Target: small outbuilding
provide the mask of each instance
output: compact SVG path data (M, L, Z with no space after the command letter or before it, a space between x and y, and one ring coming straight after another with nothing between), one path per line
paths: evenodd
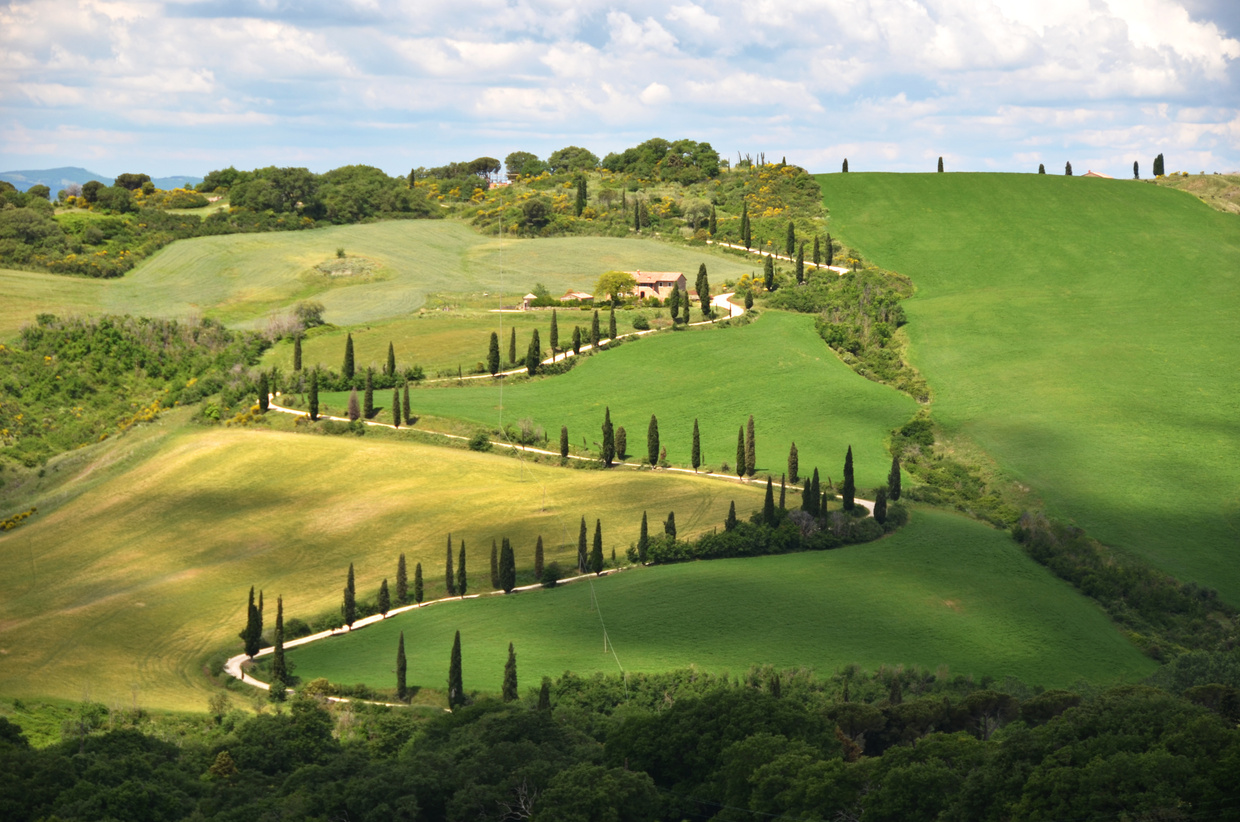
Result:
M681 272L649 272L636 271L627 273L632 275L636 281L637 297L642 298L654 297L664 301L670 295L673 288L685 290L687 281L685 277Z
M578 302L592 302L594 298L592 294L579 291L568 291L566 294L560 297L559 301L563 303Z
M521 310L529 310L533 302L538 299L537 295L528 292L522 299Z

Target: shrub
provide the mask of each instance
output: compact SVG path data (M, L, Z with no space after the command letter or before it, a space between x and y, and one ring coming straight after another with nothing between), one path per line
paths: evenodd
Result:
M492 446L489 435L486 431L479 430L472 435L467 443L470 450L482 452L491 450Z
M635 330L649 330L650 327L649 322L645 316L639 314L633 318L632 325Z
M558 563L553 561L545 565L540 580L541 585L545 588L555 588L562 577L562 570Z

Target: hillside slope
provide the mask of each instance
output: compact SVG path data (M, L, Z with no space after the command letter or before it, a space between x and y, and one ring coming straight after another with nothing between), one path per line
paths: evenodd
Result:
M1240 219L1216 212L1187 194L1129 181L1004 174L835 174L820 176L834 232L878 264L912 277L918 292L906 304L913 358L935 391L934 415L949 431L969 436L993 455L1012 476L1044 497L1053 513L1072 519L1104 541L1132 549L1181 579L1216 588L1232 604L1240 603L1240 462L1236 457L1240 438L1240 336L1235 331L1240 299Z

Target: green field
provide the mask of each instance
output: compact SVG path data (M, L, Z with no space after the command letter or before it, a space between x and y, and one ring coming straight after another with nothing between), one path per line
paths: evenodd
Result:
M387 439L304 435L259 429L204 429L183 423L185 412L175 412L133 434L51 461L47 477L72 475L38 503L41 514L0 539L0 689L6 696L50 696L130 704L132 685L144 707L202 709L210 689L201 667L219 649L236 650L249 585L265 589L268 607L283 593L287 616L309 619L337 608L348 564L355 563L359 596L371 600L382 578L394 578L398 554L424 563L428 598L442 595L444 550L447 533L466 540L473 586L488 583L491 539L509 535L517 551L519 578L529 583L535 538L544 536L548 558L574 562L579 518L602 519L605 550L620 554L638 537L641 509L652 506L652 518L675 509L681 534L720 526L733 499L743 513L761 505L761 490L681 475L578 471L524 464L516 459Z
M1232 604L1240 604L1240 461L1236 455L1240 436L1240 333L1240 219L1213 210L1187 193L1130 181L1008 174L848 174L821 176L833 232L878 264L912 277L918 292L907 304L912 357L935 391L934 415L951 433L969 436L1015 478L1045 498L1052 513L1069 518L1102 540L1135 550L1177 577L1215 588Z
M634 569L587 584L442 604L402 614L352 634L313 643L288 652L302 681L321 676L338 683L390 688L398 631L405 632L410 684L442 690L454 631L461 630L465 687L494 693L499 691L508 642L514 642L523 689L570 669L579 674L618 672L617 659L626 670L652 672L695 665L704 670L740 674L753 665L810 666L823 675L852 662L871 670L882 664L948 665L952 674L1011 676L1049 686L1064 685L1081 678L1098 683L1141 679L1157 666L1128 644L1098 608L1026 558L1007 535L960 516L920 510L906 529L880 542L833 551ZM600 613L615 653L604 653Z
M264 327L272 313L283 314L298 300L315 298L326 306L325 320L336 325L355 325L406 316L425 306L430 295L440 295L437 304L474 308L513 304L540 282L553 294L573 289L592 291L600 274L609 269L678 270L692 280L701 262L706 262L714 283L754 271L753 264L703 248L688 248L651 240L580 237L531 240L499 239L483 236L458 221L391 221L306 231L205 237L176 242L120 279L100 283L65 277L53 301L67 308L151 316L207 315L233 326ZM31 296L52 276L3 271L0 276L0 332L7 335L46 307ZM374 273L360 283L349 277L330 277L315 270L316 265L334 260L338 247L373 264Z
M639 458L646 453L646 435L651 413L659 419L660 440L673 464L689 464L693 419L698 417L704 463L715 471L724 462L735 466L738 429L754 414L758 469L778 476L785 471L791 442L797 443L802 474L818 466L823 475L840 481L846 448L853 446L858 487L865 490L884 482L891 463L883 438L914 414L916 402L890 388L864 379L845 366L815 333L812 317L769 311L743 328L700 328L638 340L587 359L566 375L503 387L503 419L509 423L528 417L548 431L554 449L560 426L567 425L573 446L600 441L604 407L609 405L614 426L627 428L629 452ZM410 394L414 413L460 419L495 428L499 417L500 387L488 384L426 388ZM346 407L347 394L324 394L323 400L338 409Z

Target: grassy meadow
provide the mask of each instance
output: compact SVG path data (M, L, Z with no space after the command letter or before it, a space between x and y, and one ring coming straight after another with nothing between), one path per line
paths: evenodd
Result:
M1240 404L1240 334L1236 333L1240 296L1240 220L1218 212L1187 193L1132 181L1007 174L850 174L821 176L834 234L860 249L870 261L912 277L918 293L906 303L913 360L935 390L934 417L951 432L974 439L1012 475L1044 497L1052 513L1068 518L1108 543L1132 549L1172 574L1217 589L1233 605L1240 604L1240 566L1233 560L1240 541Z
M467 688L498 693L509 641L515 644L522 690L535 686L541 677L626 670L653 672L693 665L707 671L742 673L752 665L809 666L824 674L853 662L871 670L884 664L947 666L952 674L1016 676L1028 682L1057 687L1082 679L1100 683L1143 678L1156 667L1120 635L1100 609L1027 559L1007 535L953 514L918 510L908 527L883 541L833 551L633 569L586 584L435 605L399 615L351 634L292 649L288 654L302 680L323 676L337 683L392 688L397 632L404 631L411 685L443 690L454 631L461 631L464 681ZM603 622L615 654L603 650Z
M63 478L38 501L40 513L21 528L0 537L0 690L6 696L42 696L130 703L132 686L143 706L203 710L210 686L201 669L213 653L238 645L249 585L266 590L269 620L276 595L285 595L286 616L308 619L337 608L348 564L355 563L360 598L372 599L382 578L394 579L398 554L424 565L427 597L442 596L445 537L465 538L473 586L488 583L490 540L508 535L517 549L519 578L530 582L535 538L544 536L548 560L574 561L579 518L602 519L605 550L623 551L637 539L642 509L675 510L680 532L691 534L721 525L733 498L742 512L761 506L761 490L686 476L578 471L524 464L512 458L372 437L302 435L262 429L204 429L183 423L185 412L175 412L133 434L55 459L46 474Z
M604 408L610 407L613 425L626 428L629 452L635 461L646 454L646 436L651 413L659 419L660 440L672 464L689 465L693 419L698 418L704 465L718 471L722 462L735 466L738 429L754 414L758 469L778 476L785 472L791 442L797 442L801 472L807 474L817 465L823 476L840 480L846 448L853 447L858 488L864 491L884 482L891 463L883 438L910 418L917 407L913 399L856 375L836 357L814 331L813 317L768 311L751 324L737 328L703 327L636 340L586 359L569 373L547 379L515 383L502 388L503 418L507 424L527 418L545 429L555 449L561 425L567 425L572 445L597 454ZM424 388L410 394L413 413L467 421L483 427L496 428L500 413L501 387L484 380L483 384ZM324 394L322 400L338 410L346 407L348 394ZM386 406L391 399L380 394L375 403Z

